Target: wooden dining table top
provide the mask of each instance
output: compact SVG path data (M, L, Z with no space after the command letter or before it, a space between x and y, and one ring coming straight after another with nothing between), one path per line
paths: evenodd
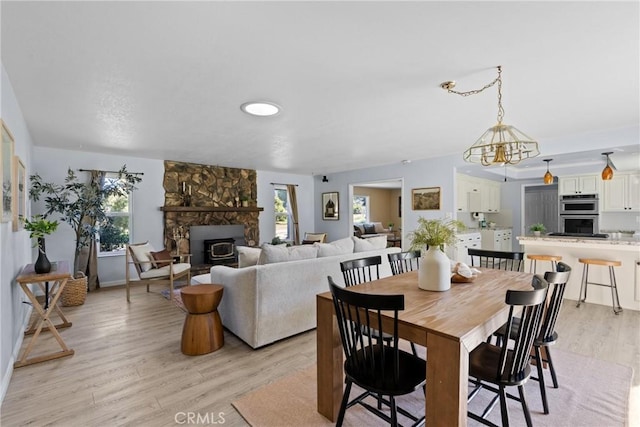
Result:
M470 283L452 283L449 290L441 292L423 290L418 287L418 270L350 287L350 291L371 294L403 294L405 298L405 309L399 312L399 325L401 337L411 339L424 346L424 333L416 333L416 329L464 342L469 351L494 331L489 329L495 325L500 326L508 309L505 300L507 290L530 290L533 274L482 268L475 280ZM412 328L411 336L402 333L403 326ZM319 297L331 299L331 293L319 294ZM495 323L487 320L496 317Z

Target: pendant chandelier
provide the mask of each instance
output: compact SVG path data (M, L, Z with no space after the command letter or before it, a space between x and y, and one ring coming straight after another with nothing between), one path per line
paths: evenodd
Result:
M474 95L497 84L498 88L498 103L497 124L491 127L468 149L464 153L463 157L465 161L482 164L484 166L489 166L497 164L501 165L505 164L514 165L525 159L539 156L538 143L515 127L503 123L504 111L502 104L502 91L501 66L497 66L498 77L492 82L477 90L461 92L452 89L456 86L454 81L443 82L440 86L449 92L464 96Z
M547 163L547 170L543 178L545 186L553 183L554 176L550 173L549 168L549 163L554 159L544 159L543 161Z
M611 180L613 177L613 171L614 167L610 159L609 155L614 153L612 152L604 152L606 153L602 153L602 155L606 156L606 165L601 174L602 180Z

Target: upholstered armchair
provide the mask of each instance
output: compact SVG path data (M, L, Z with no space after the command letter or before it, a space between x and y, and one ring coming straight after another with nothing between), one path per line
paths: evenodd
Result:
M191 273L190 254L184 254L177 257L172 256L168 250L157 251L147 242L127 245L126 252L126 260L125 281L127 302L130 302L130 287L138 285L147 285L147 293L151 284L169 285L169 291L170 299L173 299L174 282L185 280L188 286L190 283ZM137 278L131 277L130 266L133 265L137 274Z

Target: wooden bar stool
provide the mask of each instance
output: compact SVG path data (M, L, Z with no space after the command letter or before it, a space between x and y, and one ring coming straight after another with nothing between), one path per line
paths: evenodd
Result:
M181 294L183 303L188 312L183 328L181 347L182 353L188 355L200 355L216 351L224 345L224 337L221 319L217 308L223 296L223 285L204 284L195 286L188 286L181 289Z
M557 262L562 260L562 257L557 255L533 254L529 255L526 257L530 260L530 273L536 274L537 265L537 261L550 261L552 267L551 271L555 272L557 268Z
M621 261L584 258L579 258L579 262L584 264L580 294L578 303L576 307L580 307L581 302L586 302L587 292L587 286L590 284L601 286L610 287L612 295L612 307L615 314L619 314L622 310L621 306L620 306L614 269L614 267L618 267L622 265ZM609 268L610 284L597 283L588 281L589 265L607 266Z

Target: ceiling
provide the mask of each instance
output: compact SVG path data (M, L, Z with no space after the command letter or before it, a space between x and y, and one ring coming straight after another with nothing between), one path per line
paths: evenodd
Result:
M640 13L638 1L620 2L362 2L125 2L23 2L1 1L1 57L35 144L40 146L286 172L323 175L332 172L461 153L497 120L497 93L495 87L469 98L447 93L438 86L445 80L455 80L460 91L480 88L497 77L495 66L502 64L504 120L540 141L541 156L528 162L544 169L543 156L553 156L552 168L576 161L575 152L589 151L600 163L606 147L637 146L639 138ZM251 100L269 100L283 107L274 117L252 117L240 111L240 105ZM594 138L622 129L628 139ZM524 164L512 174L524 176Z

